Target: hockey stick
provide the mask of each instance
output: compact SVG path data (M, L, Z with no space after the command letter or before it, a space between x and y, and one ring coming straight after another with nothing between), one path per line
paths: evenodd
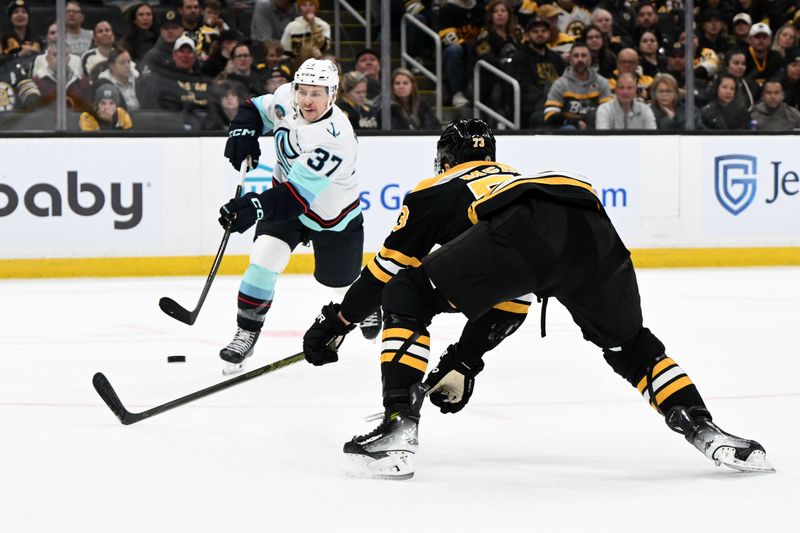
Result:
M231 232L230 224L225 231L210 272L207 278L199 299L194 309L190 311L186 309L174 300L168 297L162 297L159 301L159 306L164 313L188 325L194 324L210 289L212 283L215 278L227 245ZM243 186L247 170L251 167L251 159L248 155L247 161L242 163L241 168L241 180L236 190L235 199L240 196Z
M301 352L219 383L158 406L138 413L134 413L127 410L107 378L103 373L99 372L94 375L92 382L96 391L123 425L130 425L180 406L239 384L298 362L305 358L304 353Z

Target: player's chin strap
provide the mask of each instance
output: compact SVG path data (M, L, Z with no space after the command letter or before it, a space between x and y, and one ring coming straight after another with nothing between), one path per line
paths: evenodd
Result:
M537 297L537 302L542 303L541 310L540 324L541 336L543 339L546 335L546 310L548 301L548 297Z

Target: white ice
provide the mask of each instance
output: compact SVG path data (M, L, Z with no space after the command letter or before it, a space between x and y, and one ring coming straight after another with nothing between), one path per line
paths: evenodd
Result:
M429 404L423 409L416 477L406 482L349 478L341 449L346 439L375 427L361 418L380 410L379 347L352 333L343 344L340 363L317 368L301 362L131 426L122 426L93 390L90 379L97 370L105 373L130 411L144 410L223 380L217 352L234 334L237 277L218 278L196 324L190 328L164 315L157 307L158 297L169 296L191 309L205 278L3 280L0 289L0 532L203 532L346 531L350 532L487 531L785 532L799 530L800 463L798 331L800 327L800 268L641 270L639 274L645 322L667 345L668 353L691 375L723 430L762 442L776 474L743 474L714 465L664 424L633 388L611 371L598 349L584 341L563 307L553 301L547 311L547 338L540 339L538 306L518 333L489 354L468 410L458 415L442 415ZM300 351L300 336L321 307L336 296L305 275L280 278L276 299L249 370ZM432 326L432 360L457 337L464 319L450 315L437 318ZM167 355L186 354L186 364L167 364Z

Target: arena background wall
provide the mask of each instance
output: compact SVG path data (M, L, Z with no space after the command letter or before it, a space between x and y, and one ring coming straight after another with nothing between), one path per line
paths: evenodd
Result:
M0 143L0 277L206 275L223 233L216 221L218 208L233 194L239 177L222 156L225 139L216 137L182 138L9 138ZM756 137L652 136L501 136L498 142L498 159L528 174L544 170L563 170L583 174L593 184L639 267L778 265L799 265L800 259L800 151L795 136ZM366 233L365 259L377 250L396 218L404 194L419 181L432 175L435 136L391 137L361 137L358 159ZM245 190L262 190L269 185L275 156L271 138L263 138L260 166L247 175ZM244 271L252 232L233 236L220 272L232 274ZM310 251L300 248L293 257L288 272L309 272L314 268Z

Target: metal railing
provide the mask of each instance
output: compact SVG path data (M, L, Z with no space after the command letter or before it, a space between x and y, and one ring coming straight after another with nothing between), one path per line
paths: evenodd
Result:
M401 66L405 68L408 62L415 68L419 70L422 74L435 83L435 101L436 115L439 121L442 122L442 47L440 36L427 26L409 14L404 14L401 20L401 26L400 30L401 36ZM407 25L409 22L417 27L424 33L432 37L434 41L435 49L435 73L430 71L421 63L407 53Z
M336 57L340 58L341 42L341 7L348 11L356 20L360 24L365 27L365 44L367 48L371 48L371 6L372 2L369 0L366 1L365 15L363 16L345 0L335 0L334 7L334 44Z
M473 118L480 118L480 113L484 112L501 123L518 130L521 126L521 91L519 82L514 78L488 62L484 60L478 60L473 71L474 102L473 111ZM480 87L481 69L485 69L493 74L502 80L511 84L513 92L513 121L506 118L480 101Z

